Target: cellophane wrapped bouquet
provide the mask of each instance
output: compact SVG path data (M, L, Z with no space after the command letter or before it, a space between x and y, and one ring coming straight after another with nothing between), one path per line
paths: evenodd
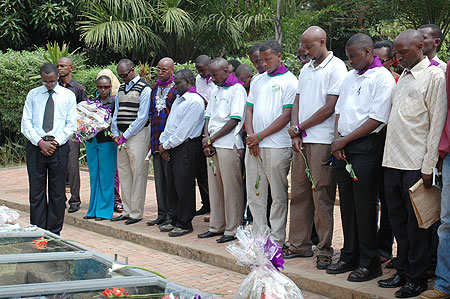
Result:
M99 132L109 127L111 123L111 110L107 107L103 106L99 101L91 101L88 99L87 101L83 101L77 104L76 108L77 110L77 130L71 137L72 140L76 140L80 143L83 141L88 140L95 136Z
M302 293L294 282L280 272L278 268L283 268L284 261L280 245L270 238L270 231L269 227L257 228L254 226L242 226L238 228L236 236L239 243L234 242L227 246L226 250L236 257L238 261L237 263L244 266L249 266L252 270L246 277L233 298L238 299L303 299Z

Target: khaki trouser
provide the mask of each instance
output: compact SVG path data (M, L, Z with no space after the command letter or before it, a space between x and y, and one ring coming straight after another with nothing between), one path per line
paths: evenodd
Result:
M246 172L247 199L252 213L255 225L259 227L267 225L267 219L266 214L267 206L268 184L270 184L272 200L270 215L270 221L272 232L272 238L282 246L284 245L286 234L286 227L288 207L288 182L287 177L289 170L292 157L292 148L259 148L260 156L256 157L251 155L247 149L245 158ZM258 189L255 185L258 177L260 177Z
M243 216L243 200L244 192L242 180L242 161L244 153L244 149L237 149L236 146L232 149L216 148L216 154L208 159L208 177L210 201L211 212L210 217L210 226L209 231L219 233L225 232L224 235L235 236L237 227L242 224ZM214 164L216 176L214 175L212 166L210 163L211 158Z
M290 248L293 252L304 254L312 252L311 232L314 221L319 239L318 249L320 254L330 256L334 253L331 247L333 231L333 216L336 191L335 173L334 168L322 164L331 158L329 144L303 144L304 149L303 153L306 158L312 176L315 184L316 190L312 190L310 182L305 173L305 162L303 156L299 153L294 153L292 175L292 179L290 213L290 229L289 236Z
M145 160L147 154L150 141L150 132L149 127L144 127L138 134L129 138L126 143L127 148L120 151L119 150L117 155L118 172L120 181L123 210L122 215L137 219L142 219L146 193L146 187L148 175L149 162Z

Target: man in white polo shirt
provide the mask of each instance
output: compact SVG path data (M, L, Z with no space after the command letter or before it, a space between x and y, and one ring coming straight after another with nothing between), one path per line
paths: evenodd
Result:
M199 238L206 238L223 235L217 242L222 243L234 240L237 227L242 223L244 187L242 183L242 162L244 154L244 144L242 138L242 129L246 98L247 98L245 89L233 73L229 73L228 62L222 58L216 58L207 66L212 80L217 86L212 92L205 116L204 137L202 143L204 153L209 159L208 177L211 208L209 231L198 235Z
M386 134L382 130L389 117L391 105L391 96L395 83L393 76L382 64L378 57L373 54L373 42L370 37L359 32L347 41L345 50L349 62L353 69L347 76L342 85L340 96L336 108L335 138L331 146L331 150L336 160L336 176L339 188L341 214L344 237L344 242L339 261L327 267L327 273L332 274L342 273L355 269L348 275L348 281L359 282L367 281L382 275L377 245L377 214L376 201L378 181L381 177L381 167L383 146Z
M287 130L291 116L291 112L297 86L297 78L281 63L282 49L278 42L270 40L263 43L260 49L260 55L266 72L255 78L251 84L247 105L245 125L247 133L247 144L248 148L245 158L248 202L254 218L254 224L259 227L267 225L266 215L268 186L270 183L272 199L270 218L273 239L283 247L285 241L288 201L288 186L287 175L289 171L292 156L291 141Z
M334 110L339 94L341 84L347 73L345 63L326 49L326 32L321 28L313 25L301 35L301 43L305 54L311 57L311 61L302 68L298 81L298 87L291 118L291 125L289 132L292 139L294 154L292 176L292 182L290 215L289 248L285 250L285 258L304 257L309 257L313 256L311 237L312 228L314 223L319 237L317 263L317 268L323 270L330 264L332 255L333 217L336 188L334 169L325 164L330 158L330 147L334 134ZM305 168L309 168L314 184L309 180Z

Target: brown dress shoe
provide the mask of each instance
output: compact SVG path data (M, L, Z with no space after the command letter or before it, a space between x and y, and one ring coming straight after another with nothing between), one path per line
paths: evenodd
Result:
M432 288L434 289L428 290L426 291L421 294L421 298L424 299L448 299L450 298L450 294L448 294L437 289L436 289Z

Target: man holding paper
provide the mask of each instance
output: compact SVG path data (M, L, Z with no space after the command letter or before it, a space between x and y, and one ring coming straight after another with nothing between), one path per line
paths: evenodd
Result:
M438 160L438 144L446 118L447 108L447 103L444 72L434 65L430 61L423 53L424 38L418 30L406 30L396 38L393 51L400 63L405 69L393 91L392 97L393 107L388 122L386 143L383 160L386 202L389 210L389 217L398 246L398 254L394 264L397 272L393 277L378 282L379 286L387 288L402 287L395 293L396 297L404 298L416 296L425 290L427 285L428 247L429 230L419 228L417 220L409 196L409 188L422 178L425 188L430 188L432 184L432 172Z

